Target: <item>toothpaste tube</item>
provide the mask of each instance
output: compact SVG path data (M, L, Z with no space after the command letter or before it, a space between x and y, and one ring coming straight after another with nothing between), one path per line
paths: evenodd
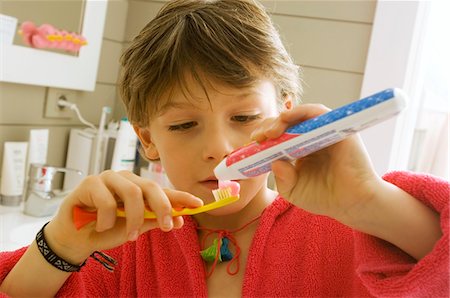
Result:
M273 161L280 159L287 160L295 160L334 144L355 133L385 120L399 113L406 105L406 96L399 88L385 90L336 109L288 128L283 135L275 139L269 139L259 143L255 142L235 150L215 168L214 173L219 180L237 180L251 178L269 172Z

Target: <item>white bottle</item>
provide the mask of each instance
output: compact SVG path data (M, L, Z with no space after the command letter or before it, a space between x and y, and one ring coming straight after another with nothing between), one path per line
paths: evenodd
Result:
M126 117L122 119L120 123L115 145L111 166L111 169L115 171L124 170L133 171L136 156L137 138L132 126Z
M31 129L29 135L28 161L28 164L36 163L37 164L46 164L47 160L48 145L49 135L49 129Z
M4 145L3 161L0 190L1 198L1 204L9 206L16 206L21 204L24 187L25 171L28 142L5 142Z

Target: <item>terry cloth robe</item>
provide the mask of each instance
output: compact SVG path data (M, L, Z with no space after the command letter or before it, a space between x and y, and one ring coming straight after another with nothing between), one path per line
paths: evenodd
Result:
M243 297L334 297L338 296L353 297L373 296L394 297L449 297L449 198L450 188L448 182L426 175L401 172L393 172L383 178L400 187L431 208L439 212L443 236L428 255L418 262L394 246L380 239L355 231L327 217L314 215L297 208L281 198L277 198L262 214L249 252L242 292ZM110 273L95 261L89 261L81 271L71 275L57 295L67 297L207 297L207 290L204 267L199 253L200 249L195 222L187 216L182 229L165 233L155 229L140 236L136 242L130 242L106 252L120 261L114 273ZM2 281L24 252L24 248L13 252L0 253L0 281Z

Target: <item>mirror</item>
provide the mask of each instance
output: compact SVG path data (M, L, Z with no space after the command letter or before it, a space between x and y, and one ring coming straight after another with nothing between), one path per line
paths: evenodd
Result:
M67 54L59 50L49 50L37 49L26 46L18 42L16 35L12 44L0 43L0 81L78 90L93 91L95 87L105 20L106 16L107 0L81 0L74 9L85 13L82 15L66 11L54 15L59 18L73 14L77 15L76 18L81 27L73 23L68 27L77 27L81 29L67 27L67 30L78 32L87 39L87 45L82 47L77 54ZM51 23L47 20L34 20L32 15L25 18L32 21L38 26L45 22ZM51 24L64 30L64 24L68 24L65 20L63 26L56 24ZM10 15L17 18L19 23L24 22L24 18ZM29 1L20 1L21 5L28 5ZM52 4L60 1L46 1ZM2 14L9 14L2 9Z

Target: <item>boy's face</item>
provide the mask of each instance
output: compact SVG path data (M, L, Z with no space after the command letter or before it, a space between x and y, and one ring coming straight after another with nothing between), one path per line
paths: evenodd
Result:
M250 135L262 122L264 118L277 116L277 99L275 87L269 80L263 80L248 88L241 89L211 82L211 86L205 85L209 100L200 85L194 80L188 80L187 84L192 98L186 99L181 90L176 90L171 95L171 103L161 113L151 120L149 128L136 129L142 142L146 156L151 159L159 158L171 182L176 189L189 192L201 198L207 203L213 201L211 190L218 188L218 183L213 171L216 166L229 154L235 149L250 142ZM218 215L233 213L243 209L252 198L263 196L267 175L263 175L256 178L238 181L241 186L241 199L235 204L209 212Z

